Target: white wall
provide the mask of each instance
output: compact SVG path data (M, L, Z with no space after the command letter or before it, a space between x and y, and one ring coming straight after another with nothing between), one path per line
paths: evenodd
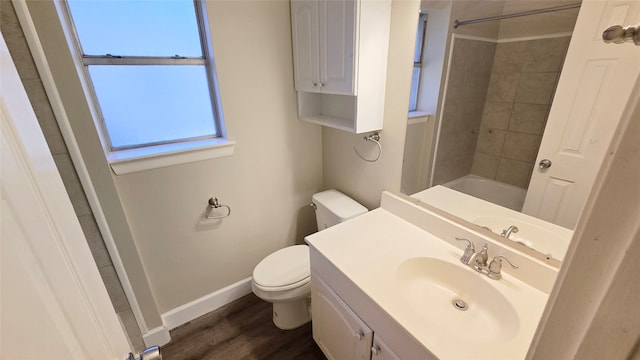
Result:
M312 194L320 189L322 181L320 127L297 121L293 82L289 3L284 1L209 1L207 5L223 108L229 138L238 142L234 156L115 177L118 190L158 306L162 313L250 276L255 265L271 251L302 241L302 236L314 230L314 213L308 206ZM201 221L208 199L217 196L221 203L231 206L233 215L221 221Z
M400 185L409 99L409 94L419 6L419 1L415 0L407 1L395 0L392 4L390 41L388 62L387 83L383 129L380 133L383 150L382 155L378 161L373 163L366 162L357 157L353 150L354 145L364 157L373 158L378 153L375 144L363 141L362 135L356 135L328 128L323 128L323 167L325 188L335 188L349 195L370 209L378 207L380 203L380 195L383 190L400 191Z
M97 139L96 129L89 117L84 100L74 76L67 67L69 55L61 38L50 35L60 31L50 2L32 2L30 6L54 74L61 69L68 71L55 79L70 116L70 120L85 160L92 169L92 182L115 183L114 192L101 192L103 198L120 201L126 219L118 226L126 226L133 240L116 237L116 241L132 250L120 252L124 258L135 252L143 271L127 271L128 276L143 276L152 295L150 301L142 302L141 307L155 311L157 316L250 276L254 266L267 254L281 247L302 241L303 236L315 230L314 212L308 205L313 193L322 189L321 127L297 120L293 77L289 1L209 1L207 5L226 127L230 139L237 141L233 156L118 176L109 171ZM221 203L231 205L232 215L221 222L201 222L208 198L217 196ZM150 322L149 328L158 327L158 322Z

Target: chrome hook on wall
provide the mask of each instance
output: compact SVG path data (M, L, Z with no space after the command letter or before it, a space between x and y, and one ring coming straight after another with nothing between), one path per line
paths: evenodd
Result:
M615 25L609 27L603 32L602 37L605 43L611 43L620 44L629 41L633 41L635 45L640 46L640 25L636 26L631 26L624 28L619 25Z
M220 204L217 198L213 197L208 200L208 205L205 214L205 218L208 219L220 219L228 217L231 214L231 210L230 206L226 205ZM218 209L219 208L225 208L227 209L227 213L222 215L211 215L211 213L214 209Z
M374 158L376 159L368 159L363 157L358 151L354 145L353 149L354 151L358 157L365 161L370 162L374 162L378 161L381 155L382 151L382 147L379 141L380 139L380 134L377 132L373 132L375 133L365 136L364 135L364 140L367 141L373 142L377 145L378 149L378 155Z

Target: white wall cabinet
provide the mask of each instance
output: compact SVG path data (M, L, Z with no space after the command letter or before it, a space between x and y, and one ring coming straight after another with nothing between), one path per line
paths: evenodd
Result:
M391 0L291 0L291 9L295 88L298 95L298 115L303 120L355 133L369 132L382 129L385 95L391 4Z
M295 87L297 91L318 92L334 94L355 95L354 69L355 65L354 47L355 41L355 20L356 0L341 1L294 0L291 5L294 49Z

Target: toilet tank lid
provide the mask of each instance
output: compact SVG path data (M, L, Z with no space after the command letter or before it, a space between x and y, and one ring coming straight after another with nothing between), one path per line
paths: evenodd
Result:
M310 265L309 250L307 245L294 245L279 250L269 255L265 258L254 268L253 275L253 281L263 287L282 287L296 283L310 277Z
M346 220L358 215L368 212L368 209L356 201L344 194L336 190L332 189L317 193L312 196L312 200L314 204L323 206L335 214L339 219Z

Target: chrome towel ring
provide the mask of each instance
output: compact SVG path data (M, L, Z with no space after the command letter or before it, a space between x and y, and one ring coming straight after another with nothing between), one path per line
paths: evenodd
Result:
M378 161L381 155L382 151L382 147L379 141L380 139L380 134L377 132L374 133L366 136L364 136L364 140L367 141L373 142L377 145L378 149L378 155L374 158L376 159L368 159L363 157L358 151L354 145L353 149L354 151L358 157L365 161L370 162L374 162Z

